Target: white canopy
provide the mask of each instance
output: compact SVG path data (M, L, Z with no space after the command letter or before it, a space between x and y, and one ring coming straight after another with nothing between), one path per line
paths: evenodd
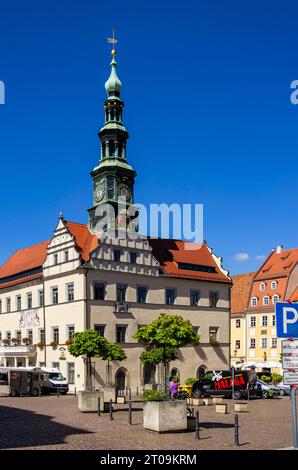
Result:
M235 365L235 368L249 367L262 368L278 368L282 369L282 364L279 362L255 362L251 361L249 362L245 362L238 364Z

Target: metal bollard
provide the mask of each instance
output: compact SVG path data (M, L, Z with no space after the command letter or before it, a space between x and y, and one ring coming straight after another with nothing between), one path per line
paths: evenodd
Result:
M57 389L57 396L59 399L60 396L59 389Z
M98 406L97 413L99 417L100 415L100 398L98 398Z
M136 388L136 395L139 396L138 385Z
M195 440L199 440L200 439L199 432L199 413L200 412L196 411L195 418Z
M194 417L195 416L194 409L193 407L191 410L191 417Z
M77 390L75 386L74 391L74 396L77 397Z
M235 414L234 419L234 446L238 447L239 445L240 447L239 440L239 429L238 418L238 414Z
M113 403L111 398L110 400L110 404L109 411L110 415L109 413L109 419L112 420L113 420Z
M130 387L128 393L129 401L131 401L131 389Z
M129 402L129 408L128 412L129 410L128 417L128 424L131 425L132 425L132 404L133 403Z

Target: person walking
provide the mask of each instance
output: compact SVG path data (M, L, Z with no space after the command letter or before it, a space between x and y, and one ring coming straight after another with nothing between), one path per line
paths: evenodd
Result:
M175 377L173 377L169 384L169 389L170 395L172 399L173 400L177 399L179 383L177 378Z

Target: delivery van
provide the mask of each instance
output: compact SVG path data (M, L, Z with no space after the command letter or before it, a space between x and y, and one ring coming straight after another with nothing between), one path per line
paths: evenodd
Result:
M249 393L250 397L255 396L262 396L262 391L257 382L255 370L241 371L235 371L234 374L234 388L233 388L232 377L232 370L214 370L210 371L207 371L202 378L194 383L192 387L192 393L194 397L215 396L220 395L230 399L232 397L237 400L241 398L247 398ZM233 394L233 390L234 389L234 396Z
M49 393L48 384L48 374L44 371L38 368L14 368L0 367L0 396L10 396L14 397L26 395L38 396L40 395Z
M45 371L48 375L48 383L49 393L60 393L61 395L65 395L67 394L69 390L69 386L67 380L63 376L58 368L44 368L43 366L42 370Z

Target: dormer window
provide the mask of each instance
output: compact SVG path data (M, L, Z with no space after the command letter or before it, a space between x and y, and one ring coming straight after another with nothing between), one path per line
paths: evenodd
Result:
M271 289L274 290L277 288L277 282L276 281L272 281L271 284Z
M272 303L275 304L279 301L279 296L278 295L274 295L272 299Z
M254 296L251 300L251 305L254 306L252 307L257 306L257 298L255 297Z
M266 286L264 282L263 281L260 285L260 291L264 291Z
M263 305L269 305L269 297L267 296L266 295L263 299Z

